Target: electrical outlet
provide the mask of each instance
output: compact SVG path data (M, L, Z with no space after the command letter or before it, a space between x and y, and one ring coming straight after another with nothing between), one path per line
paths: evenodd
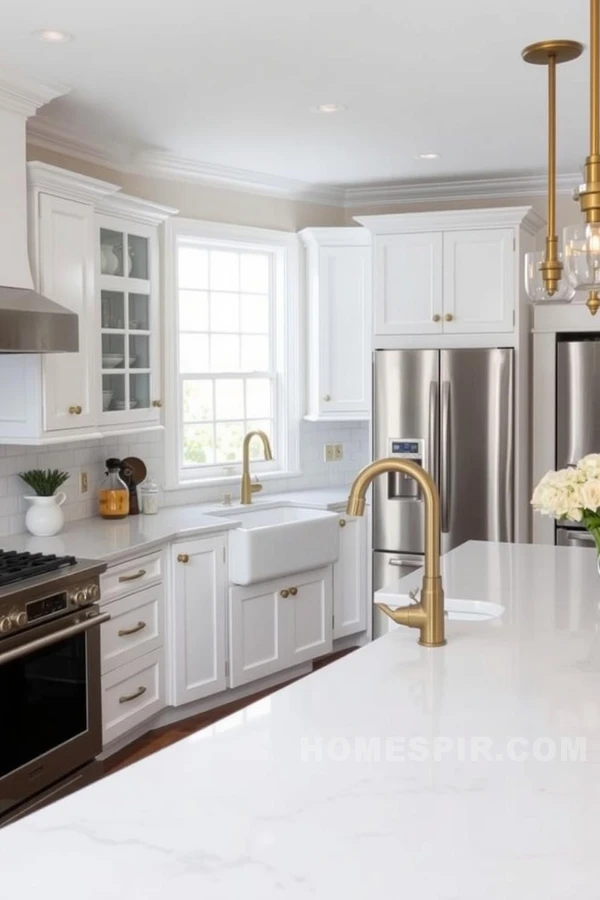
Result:
M324 458L326 462L340 461L343 457L343 444L326 444L324 448Z
M88 472L82 471L79 478L79 488L80 494L84 494L88 492L89 487L88 482Z

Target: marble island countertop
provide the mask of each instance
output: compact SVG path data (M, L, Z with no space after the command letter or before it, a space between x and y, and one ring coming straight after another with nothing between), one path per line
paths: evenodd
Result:
M600 869L597 833L600 793L600 584L591 550L518 545L468 543L443 560L447 595L502 603L505 614L487 622L448 622L446 647L434 650L418 647L414 630L401 628L189 738L0 831L0 866L3 896L16 900L161 900L233 900L309 900L412 897L427 900L597 900ZM398 595L413 587L416 575L395 586Z
M227 531L239 524L242 517L236 519L236 512L248 510L237 502L228 507L215 502L192 505L185 505L161 508L157 515L139 515L112 522L97 517L69 523L57 536L42 538L26 534L14 535L3 539L3 548L9 550L50 553L61 556L71 555L84 559L103 559L110 564L148 552L173 540ZM277 494L266 494L253 498L252 508L266 508L282 505L290 505L321 509L339 509L344 507L349 491L347 487L318 488Z

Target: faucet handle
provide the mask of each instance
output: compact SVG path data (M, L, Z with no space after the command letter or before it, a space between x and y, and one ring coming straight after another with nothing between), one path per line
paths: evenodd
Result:
M420 601L419 600L419 596L420 590L421 589L417 588L407 593L411 601L411 605L418 605Z

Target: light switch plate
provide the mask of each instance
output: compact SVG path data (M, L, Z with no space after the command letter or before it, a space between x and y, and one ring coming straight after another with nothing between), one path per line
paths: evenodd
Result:
M343 444L326 444L324 447L324 458L326 462L340 461L343 457Z

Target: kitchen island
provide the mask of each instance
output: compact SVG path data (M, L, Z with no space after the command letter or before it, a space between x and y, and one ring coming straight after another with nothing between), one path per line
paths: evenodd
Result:
M448 646L431 650L418 646L415 632L403 627L191 737L0 831L1 896L15 900L200 900L230 900L404 898L423 900L597 900L600 869L597 830L600 797L600 583L592 550L470 542L444 557L442 570L447 598L499 602L504 613L484 622L447 621ZM414 575L380 592L384 601L403 603L419 578Z

